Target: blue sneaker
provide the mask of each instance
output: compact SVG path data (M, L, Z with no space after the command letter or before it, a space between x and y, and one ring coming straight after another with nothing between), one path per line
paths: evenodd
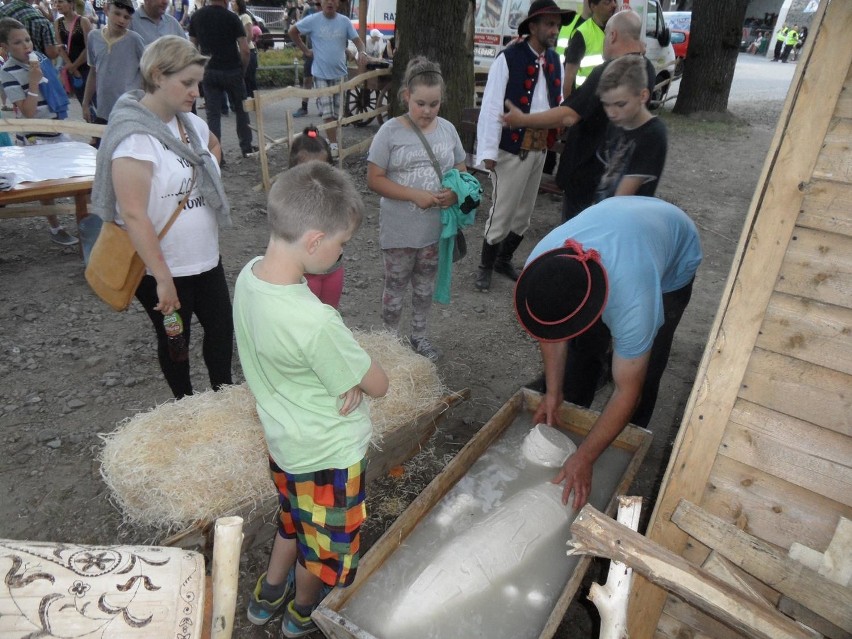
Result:
M292 114L294 118L299 118L308 116L308 112L305 108L300 108Z
M282 634L289 639L301 637L316 631L317 627L310 617L311 616L304 617L295 611L294 601L290 601L285 608L282 624Z
M264 625L271 619L280 608L292 600L294 593L294 585L295 571L293 567L288 574L284 593L280 598L272 602L260 599L260 595L263 581L267 573L265 572L259 577L250 599L247 609L247 617L250 622L256 625Z
M295 600L290 600L285 608L282 624L282 632L285 638L292 639L304 636L317 630L317 627L310 617L310 615L304 617L295 610ZM316 608L318 604L324 600L327 595L331 592L332 587L324 584L319 595L318 603L313 606L312 610Z

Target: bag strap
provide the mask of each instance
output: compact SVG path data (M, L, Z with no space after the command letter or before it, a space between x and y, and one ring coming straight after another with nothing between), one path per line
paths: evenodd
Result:
M72 25L70 29L67 33L67 47L66 51L70 52L73 33L76 27L80 16L76 16Z
M158 235L158 239L161 240L166 234L184 208L193 189L196 181L197 174L197 170L195 166L193 166L192 178L188 189L168 221ZM189 139L179 118L178 118L177 122L182 141L188 144L189 143Z
M407 112L405 116L409 123L411 128L416 134L426 150L428 154L438 178L439 184L443 181L443 173L431 147L422 132L413 121Z

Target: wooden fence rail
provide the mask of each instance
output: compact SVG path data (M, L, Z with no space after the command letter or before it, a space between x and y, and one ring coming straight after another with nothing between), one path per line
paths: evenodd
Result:
M294 98L307 99L340 94L340 107L337 121L316 125L319 131L335 129L337 134L339 158L338 163L342 165L344 159L369 147L373 136L349 147L344 146L343 127L348 124L365 121L388 112L388 101L377 101L377 108L362 113L344 116L344 106L346 102L346 93L368 83L378 83L380 78L389 78L391 71L388 67L361 73L337 86L323 88L305 89L294 87L288 87L264 93L257 92L243 103L246 111L254 113L258 137L261 142L259 153L262 177L262 186L267 192L271 187L267 152L276 146L286 144L289 149L295 135L292 112L288 109L285 113L286 133L285 137L277 138L267 135L263 112L264 108L282 100Z

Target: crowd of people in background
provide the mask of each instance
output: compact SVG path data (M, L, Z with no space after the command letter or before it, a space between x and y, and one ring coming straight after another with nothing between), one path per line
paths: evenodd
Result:
M92 198L93 213L125 226L148 271L135 294L153 324L160 371L176 399L193 394L189 361L172 353L162 316L178 313L188 342L193 315L203 330L203 356L213 390L231 383L234 340L264 428L281 506L279 527L268 566L252 590L246 615L260 626L283 608L283 635L296 638L315 630L309 615L330 587L352 583L357 568L360 526L364 519L364 459L370 422L361 397L385 395L388 377L354 341L337 310L344 283L343 250L363 219L363 203L349 175L331 166L339 151L333 127L324 139L315 127L306 127L291 146L289 167L274 184L267 201L270 235L265 254L247 263L236 282L233 309L219 249L219 229L230 225L230 209L222 181L221 117L232 110L242 156L257 152L243 100L256 89L258 23L241 0L58 0L54 10L40 1L12 0L0 8L0 44L7 59L0 72L5 98L20 118L61 118L69 94L80 102L85 120L107 125L99 149ZM655 81L654 67L644 54L642 19L632 11L615 12L615 0L589 0L587 14L577 16L551 0L534 0L518 28L519 37L496 58L489 74L478 121L476 166L490 176L492 196L482 239L475 289L489 292L494 272L514 281L515 308L521 325L540 345L543 374L530 385L545 395L532 421L556 424L563 399L588 407L604 381L612 381L613 393L577 453L567 459L554 480L564 483L563 502L580 509L589 496L594 462L628 424L649 425L678 324L688 303L702 254L696 227L683 210L654 197L664 172L668 146L666 126L648 108ZM442 355L429 336L429 311L441 285L441 265L450 261L446 239L479 202L480 182L467 174L466 155L453 124L439 116L446 84L439 64L420 56L411 56L398 95L405 114L384 122L366 156L367 186L379 196L379 239L384 267L381 314L385 329L400 336L402 308L411 288L411 324L405 337L413 350L437 363ZM347 47L359 63L393 57L393 43L373 29L364 43L336 0L287 5L288 34L305 59L306 87L335 87L348 76ZM555 180L564 191L561 216L520 268L512 260L529 227L548 150L560 129L567 130ZM786 62L808 33L795 25L779 30L772 60ZM338 92L317 101L324 122L339 118ZM78 241L49 217L53 241L69 245ZM60 136L21 134L21 145L57 142ZM565 36L566 66L553 48ZM206 120L194 113L203 94ZM307 100L295 116L308 115Z

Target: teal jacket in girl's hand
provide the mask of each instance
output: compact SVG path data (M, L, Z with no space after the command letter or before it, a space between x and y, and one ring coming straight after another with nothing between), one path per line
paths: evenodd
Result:
M441 211L441 219L443 227L439 241L439 255L435 291L433 295L433 301L449 305L453 255L456 235L459 229L473 224L476 211L480 203L482 194L482 188L478 180L472 175L454 168L444 174L442 181L442 187L452 190L457 195L457 203Z

